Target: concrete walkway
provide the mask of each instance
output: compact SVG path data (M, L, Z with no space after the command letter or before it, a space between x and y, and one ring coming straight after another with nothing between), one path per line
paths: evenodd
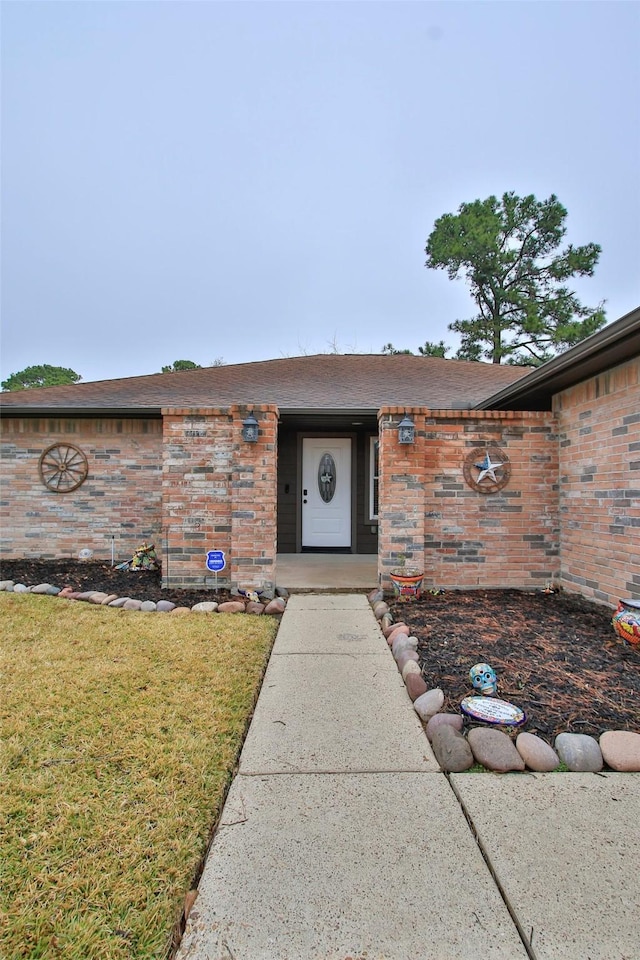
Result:
M284 615L248 735L177 958L181 960L510 960L529 957L535 960L640 960L640 774L531 775L441 774L387 646L364 595L293 595Z

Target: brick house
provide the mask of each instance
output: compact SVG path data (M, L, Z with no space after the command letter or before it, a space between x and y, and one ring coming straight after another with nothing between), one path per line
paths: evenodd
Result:
M640 598L640 308L536 370L405 355L325 355L275 360L2 394L2 521L0 557L65 557L89 546L96 557L125 559L143 540L156 542L166 586L197 587L215 583L205 561L210 550L224 552L226 564L218 583L269 588L277 581L277 555L321 550L377 555L379 576L384 587L400 553L425 571L425 587L540 587L549 581L607 604L622 595ZM412 436L400 438L402 421L410 422ZM258 424L255 442L245 438L254 421Z

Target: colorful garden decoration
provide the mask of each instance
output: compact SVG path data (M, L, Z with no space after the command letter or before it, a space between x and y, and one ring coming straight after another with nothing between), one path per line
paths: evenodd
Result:
M403 573L393 572L389 574L393 587L395 596L400 599L408 599L410 598L419 599L421 592L424 575L421 573L413 572L409 570Z
M159 569L159 564L157 558L154 544L149 544L143 543L135 552L132 559L121 564L117 565L116 569L129 570L149 570L154 571Z
M526 721L526 714L521 708L507 701L496 698L488 698L481 696L468 696L461 701L461 709L463 713L475 720L495 725L519 726Z
M621 600L612 619L612 623L614 630L621 639L633 645L640 645L640 601L629 599Z
M485 696L494 696L497 690L497 677L495 672L489 664L485 663L478 663L471 668L469 676L472 684L476 691Z

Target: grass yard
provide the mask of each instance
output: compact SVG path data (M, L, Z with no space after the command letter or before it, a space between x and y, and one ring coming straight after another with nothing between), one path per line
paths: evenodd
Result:
M228 787L278 626L273 618L252 616L196 615L181 617L114 610L38 596L0 593L2 754L0 764L0 956L5 960L63 957L67 960L167 958L186 894L193 885Z

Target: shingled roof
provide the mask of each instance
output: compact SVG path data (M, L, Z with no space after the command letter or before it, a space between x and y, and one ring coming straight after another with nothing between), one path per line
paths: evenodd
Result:
M434 409L470 408L530 372L528 368L407 355L322 354L231 365L224 365L192 370L2 393L0 399L4 416L27 414L108 413L158 415L163 407L206 407L225 406L232 403L249 404L274 403L284 413L359 411L375 412L383 405L425 406Z

